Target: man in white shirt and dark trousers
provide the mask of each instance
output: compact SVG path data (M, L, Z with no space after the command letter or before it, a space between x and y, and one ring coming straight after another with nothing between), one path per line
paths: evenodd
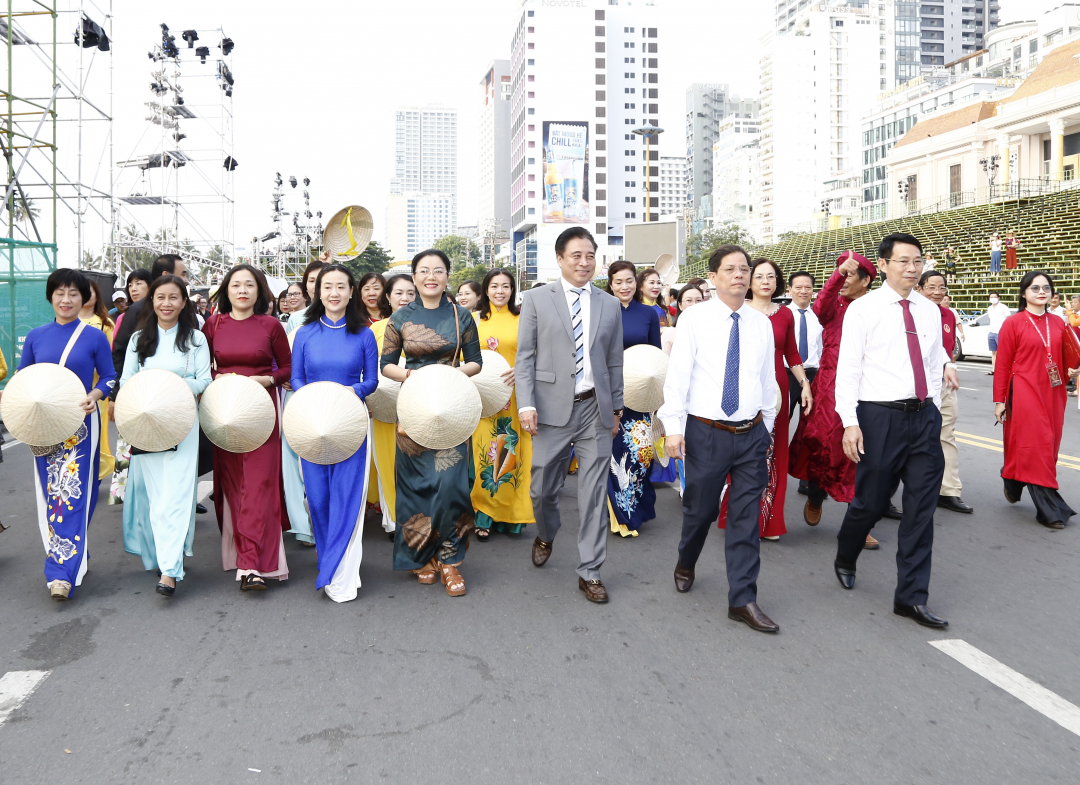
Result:
M795 333L799 352L803 362L803 368L807 378L812 382L817 375L823 347L823 329L811 306L816 283L812 274L806 271L797 271L790 276L788 282L788 291L792 299L787 307L792 311L795 322ZM799 407L802 390L801 385L789 368L787 372L790 399L789 404L789 420Z
M845 590L854 588L857 560L863 549L865 539L886 510L898 479L904 482L903 511L898 530L897 566L898 578L893 611L928 627L943 628L948 623L927 609L933 538L933 520L944 470L944 458L940 440L941 423L940 394L942 383L956 383L955 371L945 367L948 361L942 343L942 323L939 307L914 290L923 271L922 245L911 235L896 233L885 237L878 248L878 266L885 275L887 284L852 303L846 314L840 348L836 384L836 409L844 425L843 450L857 464L855 493L838 534L838 550L833 569Z
M996 357L998 346L998 334L1004 322L1012 313L1011 309L1001 301L998 292L990 291L988 297L990 305L986 312L989 318L988 347L991 352L991 370L985 374L993 376L996 365Z
M685 461L685 479L683 527L674 579L678 592L689 592L695 578L695 566L710 528L716 526L722 488L730 476L725 547L729 595L728 617L763 632L777 632L779 627L761 611L756 601L760 556L759 514L761 497L768 481L767 458L779 397L775 376L773 331L768 317L751 307L745 297L750 278L750 258L741 247L731 245L719 247L710 257L708 278L716 288L716 297L684 312L679 319L664 389L664 404L658 412L665 428L667 455Z

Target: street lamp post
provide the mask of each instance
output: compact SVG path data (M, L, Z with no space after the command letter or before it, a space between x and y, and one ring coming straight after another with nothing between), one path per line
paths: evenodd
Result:
M650 173L651 175L651 140L655 137L664 132L664 129L654 126L645 126L638 128L632 130L633 134L645 137L646 145L646 157L645 172L646 176L645 185L645 199L646 205L644 222L649 222L650 218L651 206Z

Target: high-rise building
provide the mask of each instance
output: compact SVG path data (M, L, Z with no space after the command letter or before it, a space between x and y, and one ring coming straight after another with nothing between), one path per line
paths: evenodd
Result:
M598 259L601 264L619 257L624 222L659 216L659 161L664 135L651 143L647 160L645 139L631 132L644 125L658 126L661 86L659 12L652 0L574 0L570 2L523 0L511 44L511 200L514 261L526 280L543 280L558 274L554 251L555 238L571 224L581 224L591 231L599 244ZM641 191L648 173L652 191L648 197Z
M758 100L743 100L736 94L731 94L727 84L700 84L694 83L687 88L685 98L686 193L687 203L701 219L712 217L711 200L713 189L712 151L718 137L719 124L728 117L757 118L760 109Z
M870 112L880 84L878 72L872 66L880 57L879 31L873 16L862 6L811 4L794 16L794 26L765 35L760 65L761 93L761 239L770 243L780 233L808 224L821 209L826 184L861 175L860 119ZM858 204L850 212L858 214ZM843 203L849 211L850 200Z
M760 120L731 117L721 123L717 140L713 150L713 178L714 185L712 199L713 225L736 223L756 238L760 237L759 168L760 138Z
M661 216L670 215L682 215L686 204L686 158L679 156L661 156L660 163L659 211Z
M390 195L399 195L411 200L412 207L404 211L398 206L388 206L387 221L387 240L392 243L392 238L406 236L429 237L433 240L454 232L457 224L457 110L436 105L423 107L399 107L395 114L395 170L390 187ZM407 214L410 221L430 220L434 223L401 227L392 223ZM418 249L429 247L430 243Z
M453 219L454 209L454 199L448 194L389 194L387 204L387 247L396 260L410 259L418 252L432 247L436 240L457 232L457 226Z
M920 35L919 50L921 64L924 72L939 68L985 47L985 36L998 25L999 0L923 0L919 2L903 2L899 0L895 3L898 22L903 11L908 19L917 14Z
M510 123L511 73L509 60L494 60L487 68L480 82L482 97L480 108L478 229L479 237L493 239L503 236L509 237L511 212L510 203ZM490 251L485 245L485 256Z

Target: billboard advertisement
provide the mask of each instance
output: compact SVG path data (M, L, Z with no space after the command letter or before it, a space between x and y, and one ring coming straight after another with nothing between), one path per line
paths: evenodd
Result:
M573 121L565 122L543 121L543 164L544 200L542 222L546 224L586 224L590 218L588 181L589 142L587 121Z

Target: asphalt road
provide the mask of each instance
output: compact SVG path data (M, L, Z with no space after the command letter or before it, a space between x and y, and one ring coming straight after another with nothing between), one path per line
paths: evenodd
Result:
M59 604L46 596L26 446L10 446L0 467L0 517L13 528L0 535L0 672L51 671L0 729L0 781L7 783L110 782L400 782L491 783L519 782L946 783L1078 782L1080 737L929 644L959 638L1071 703L1080 704L1079 526L1055 532L1036 524L1029 500L1010 507L1001 495L999 454L990 440L960 446L965 499L977 508L973 516L938 511L930 607L952 622L947 632L930 631L893 614L895 522L883 521L875 530L883 550L863 554L856 590L842 591L830 569L843 506L828 502L820 527L805 526L793 484L786 508L789 535L762 545L761 607L782 626L779 636L763 635L727 619L722 531L711 533L691 594L677 594L672 583L681 512L676 491L658 490L658 516L636 540L612 539L602 575L613 599L605 606L590 605L576 586L574 478L563 491L567 525L546 568L536 570L528 559L532 533L473 544L463 569L469 593L458 600L390 569L391 545L377 524L367 527L360 598L338 606L314 591L315 554L287 542L293 579L261 595L242 594L232 576L220 570L219 537L211 516L200 516L187 578L171 601L154 594L155 576L122 549L120 508L100 505L89 534L91 569L75 600ZM997 440L985 366L963 364L959 432ZM1064 496L1080 508L1079 461L1058 470ZM1063 452L1080 456L1080 413L1069 408Z

